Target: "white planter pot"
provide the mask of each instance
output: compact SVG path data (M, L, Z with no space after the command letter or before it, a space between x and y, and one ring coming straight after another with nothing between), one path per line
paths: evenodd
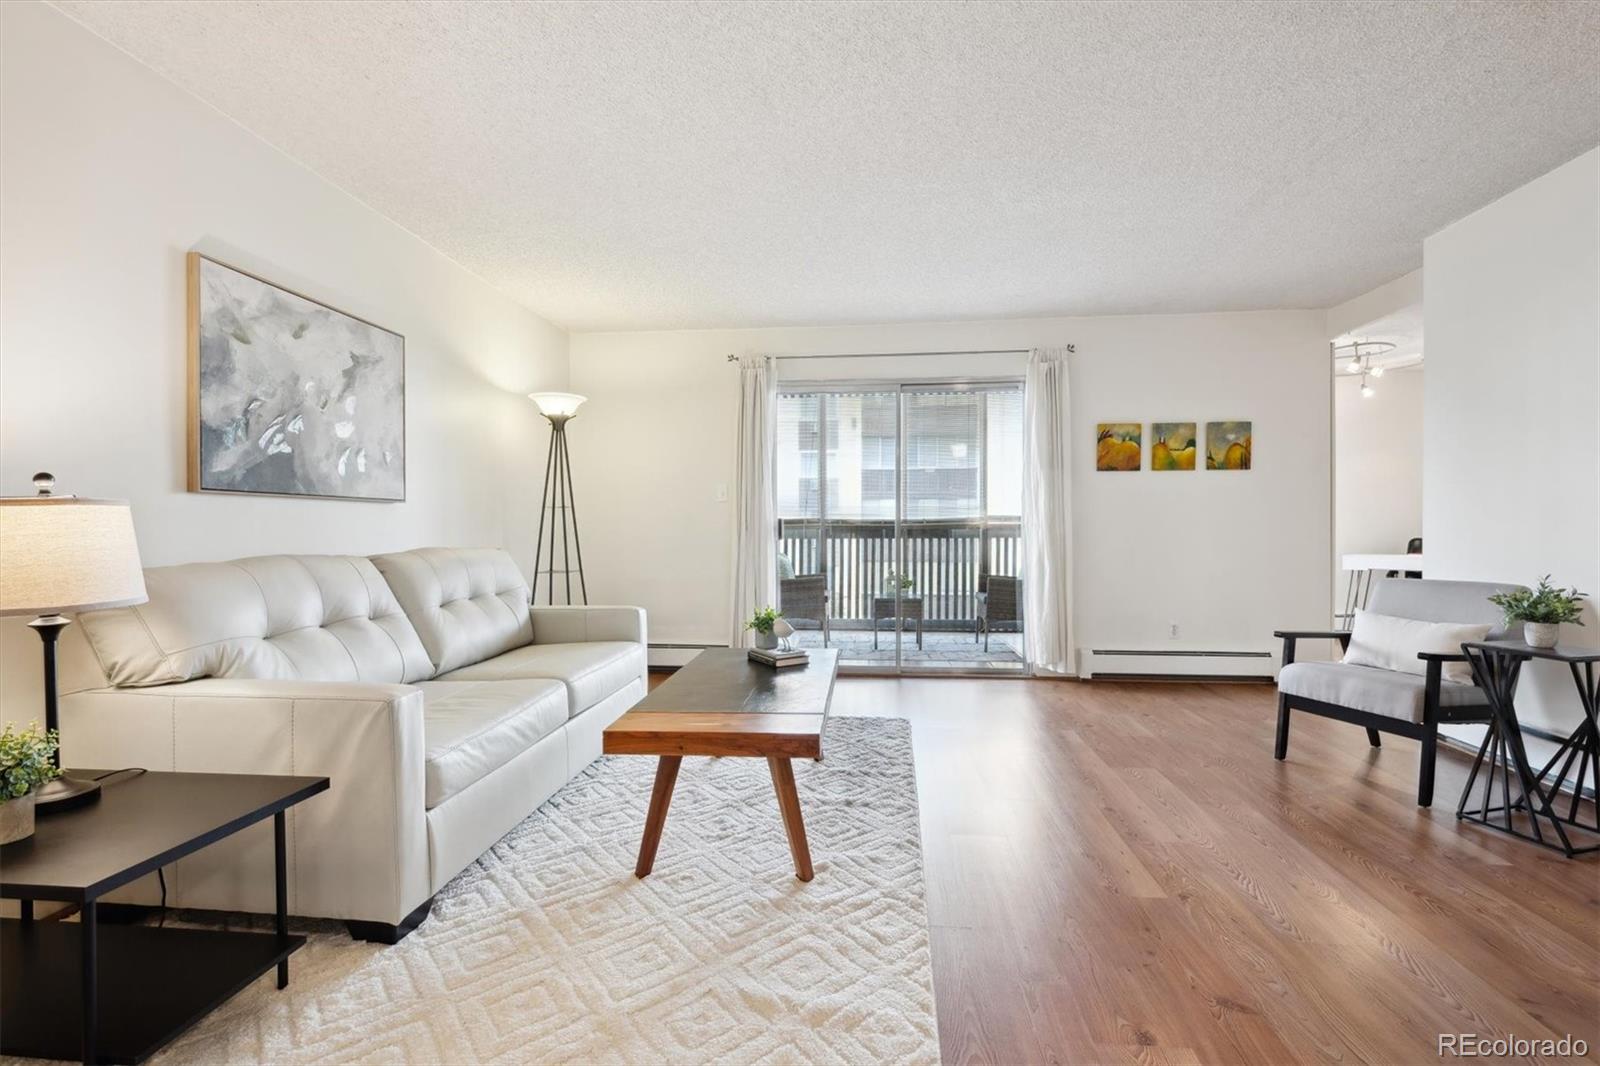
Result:
M1537 648L1554 648L1558 642L1559 636L1559 624L1545 623L1525 622L1523 627L1524 641L1527 645Z
M765 633L759 631L755 631L755 648L762 650L775 650L779 645L779 641L777 635L771 632Z
M32 836L35 829L35 794L31 792L19 798L7 800L0 804L0 844L7 844Z

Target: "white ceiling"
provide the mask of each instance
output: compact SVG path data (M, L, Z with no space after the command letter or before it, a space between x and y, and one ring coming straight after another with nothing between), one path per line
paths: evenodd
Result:
M1330 306L1420 265L1422 237L1600 142L1600 3L1173 3L1023 4L87 2L56 5L553 321L576 331Z

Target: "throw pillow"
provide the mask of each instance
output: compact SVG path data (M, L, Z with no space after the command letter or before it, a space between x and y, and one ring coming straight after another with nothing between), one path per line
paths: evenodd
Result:
M1342 661L1346 663L1422 675L1426 674L1426 663L1417 657L1420 652L1460 654L1461 643L1484 640L1492 626L1486 625L1429 622L1379 614L1359 609L1355 615L1350 642ZM1470 667L1466 662L1445 662L1441 679L1454 683L1472 683Z

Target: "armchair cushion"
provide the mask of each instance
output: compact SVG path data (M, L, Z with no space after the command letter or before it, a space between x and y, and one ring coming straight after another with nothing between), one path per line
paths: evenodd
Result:
M1457 624L1427 621L1385 615L1366 610L1358 610L1353 621L1351 638L1343 656L1343 663L1421 675L1425 674L1426 668L1418 653L1457 653L1463 643L1484 640L1491 627L1487 624ZM1443 664L1442 680L1469 685L1472 680L1469 664L1462 662L1448 661Z
M561 683L566 688L568 716L575 717L646 674L645 645L633 642L597 641L580 643L527 645L441 676L443 681L477 681L539 678Z
M1422 675L1338 662L1294 662L1280 671L1277 683L1280 693L1415 723L1424 722L1426 680ZM1445 682L1440 685L1440 708L1445 709L1487 706L1482 692L1475 685Z
M429 810L498 769L565 724L568 718L564 686L551 680L445 681L422 682L425 749L425 805Z

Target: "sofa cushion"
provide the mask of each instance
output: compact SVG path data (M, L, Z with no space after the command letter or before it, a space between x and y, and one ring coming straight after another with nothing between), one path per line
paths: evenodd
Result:
M136 606L80 613L79 623L109 683L116 686L159 685L205 677L321 681L409 682L431 676L434 670L419 637L385 581L370 561L360 556L279 556L146 569L147 602Z
M439 674L480 661L530 642L533 634L529 614L531 592L518 567L505 551L494 549L427 548L373 557L372 562L388 581L396 597L410 619Z
M1294 662L1281 670L1278 679L1279 692L1415 723L1423 722L1426 685L1425 678L1418 675L1338 662ZM1487 706L1482 692L1475 685L1443 682L1440 687L1440 703L1442 708L1462 708L1474 706Z
M567 690L570 715L574 717L605 699L645 673L645 647L638 642L594 642L527 645L443 676L443 680L475 680L509 678L548 678L564 683Z
M564 725L568 718L565 688L557 681L531 679L496 681L429 681L419 684L424 696L423 718L425 749L425 805L429 810L494 771Z

